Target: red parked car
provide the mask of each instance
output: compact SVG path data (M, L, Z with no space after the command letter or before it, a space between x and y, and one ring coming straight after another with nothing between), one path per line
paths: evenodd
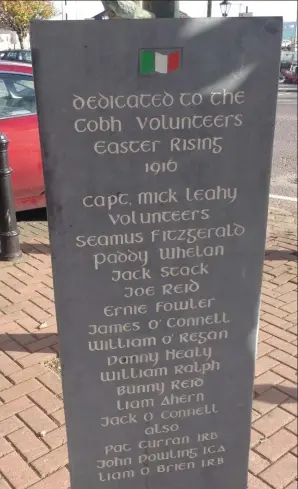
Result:
M298 69L297 64L292 64L290 70L288 70L284 71L284 83L297 84L298 84Z
M0 61L0 132L4 133L10 141L9 146L9 160L12 171L12 183L16 207L16 211L45 207L45 198L40 145L33 78L32 66L24 63Z

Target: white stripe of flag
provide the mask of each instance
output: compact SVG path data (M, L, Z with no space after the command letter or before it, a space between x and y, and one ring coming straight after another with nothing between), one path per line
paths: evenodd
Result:
M164 55L156 52L155 55L155 71L164 74L168 72L168 55Z

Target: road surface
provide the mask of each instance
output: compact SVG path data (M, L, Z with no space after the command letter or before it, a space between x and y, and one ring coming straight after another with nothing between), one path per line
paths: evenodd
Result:
M295 210L297 206L297 85L280 85L278 95L273 157L272 168L271 188L270 192L271 198L271 204L291 210Z

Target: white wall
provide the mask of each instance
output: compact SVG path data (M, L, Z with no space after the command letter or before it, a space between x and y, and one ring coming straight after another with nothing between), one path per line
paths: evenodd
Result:
M16 49L20 49L20 45L18 39L18 38L15 33L7 30L7 32L5 33L0 34L0 50ZM25 40L25 49L30 49L30 45L29 34Z
M66 20L66 18L69 20L77 20L90 18L104 10L101 1L93 0L94 1L84 0L59 0L54 2L56 8L59 13L55 19Z

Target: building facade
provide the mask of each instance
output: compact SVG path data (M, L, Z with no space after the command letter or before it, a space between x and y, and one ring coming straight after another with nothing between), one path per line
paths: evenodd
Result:
M57 9L59 12L58 18L62 20L79 20L91 18L98 13L103 10L102 2L98 1L92 1L84 0L86 1L72 0L61 0L60 2L56 2Z
M20 44L17 36L16 33L7 29L0 28L0 51L2 51L12 49L20 49ZM25 40L25 47L26 49L30 49L30 43L29 34Z

